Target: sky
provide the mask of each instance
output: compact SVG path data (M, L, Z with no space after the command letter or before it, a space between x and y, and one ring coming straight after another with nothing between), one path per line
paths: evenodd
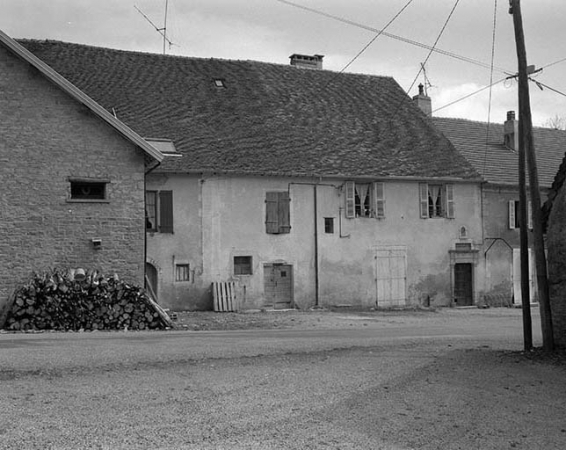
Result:
M514 28L508 0L48 0L0 0L0 29L13 38L47 39L143 52L164 53L163 38L157 29L166 29L165 53L180 56L260 61L288 65L290 54L324 55L324 70L392 76L409 95L415 95L421 82L432 100L433 115L502 123L508 111L517 111L517 81L510 77L517 72L517 57ZM566 118L566 0L521 0L528 64L542 70L533 74L530 90L533 125L542 127L555 117Z

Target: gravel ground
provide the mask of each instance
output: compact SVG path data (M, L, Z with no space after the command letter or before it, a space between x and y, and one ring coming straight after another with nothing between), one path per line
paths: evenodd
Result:
M364 327L368 337L374 332L392 332L400 327L434 329L448 323L470 327L485 335L486 325L501 322L500 331L521 318L514 310L471 310L463 312L443 311L364 312L356 311L273 312L240 314L178 313L175 328L207 331L173 331L166 333L84 333L35 336L7 334L0 336L0 361L11 369L0 368L0 449L424 449L566 449L566 368L562 354L549 358L536 351L528 354L507 347L505 330L500 337L485 336L481 342L464 338L439 338L373 342L367 346L361 338L342 348L282 346L277 352L260 342L262 333L253 329L289 330L300 335L300 330L329 330L330 335ZM229 351L221 356L196 350L224 336ZM61 357L64 345L90 353L69 361ZM176 351L165 354L160 339L169 347L188 348L185 355ZM109 359L109 347L121 357ZM157 352L154 358L147 357L147 349ZM240 354L253 345L253 353ZM306 333L304 339L313 340L313 334ZM212 331L237 329L248 332ZM22 359L14 363L13 354ZM44 360L52 361L48 370Z

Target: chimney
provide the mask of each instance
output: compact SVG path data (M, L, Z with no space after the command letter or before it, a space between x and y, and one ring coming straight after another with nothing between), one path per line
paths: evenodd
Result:
M315 55L311 56L307 55L294 54L289 57L290 59L290 64L297 67L304 68L322 70L322 65L323 55Z
M424 87L422 83L418 85L419 90L419 94L413 97L413 100L420 109L428 116L432 116L432 107L431 98L427 96L424 92Z
M517 151L519 150L519 141L518 122L515 118L515 111L507 111L507 119L504 124L504 145L512 150Z

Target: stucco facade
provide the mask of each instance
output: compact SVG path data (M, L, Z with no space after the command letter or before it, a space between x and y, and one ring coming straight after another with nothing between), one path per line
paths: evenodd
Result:
M425 304L454 305L455 264L471 264L474 304L484 276L477 249L482 243L480 189L477 183L454 183L455 218L421 218L419 207L419 181L384 181L385 214L384 218L365 217L345 218L345 181L337 179L319 180L296 178L170 175L153 173L147 180L147 190L173 190L174 208L174 233L148 233L148 262L158 271L157 290L162 303L174 309L210 309L212 305L210 287L213 281L236 281L241 308L248 309L271 306L268 272L275 266L283 267L290 280L290 306L302 308L330 305L357 305L367 307L383 307ZM290 229L289 233L271 234L266 232L266 194L273 191L288 192L290 200ZM236 274L234 263L238 257L250 257L251 274ZM190 265L190 280L175 281L177 264Z

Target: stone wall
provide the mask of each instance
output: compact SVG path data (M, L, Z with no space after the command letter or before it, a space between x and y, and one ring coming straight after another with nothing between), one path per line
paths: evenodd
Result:
M105 272L117 272L122 278L137 283L143 283L144 262L144 154L84 106L75 101L31 66L0 47L0 177L2 184L0 196L0 309L16 285L27 279L32 272L62 266L96 268ZM70 178L107 181L107 196L104 201L70 202ZM101 238L102 245L97 250L93 245L92 238Z
M563 186L554 200L549 219L547 235L548 261L548 266L550 298L555 344L560 347L566 347L566 193Z

